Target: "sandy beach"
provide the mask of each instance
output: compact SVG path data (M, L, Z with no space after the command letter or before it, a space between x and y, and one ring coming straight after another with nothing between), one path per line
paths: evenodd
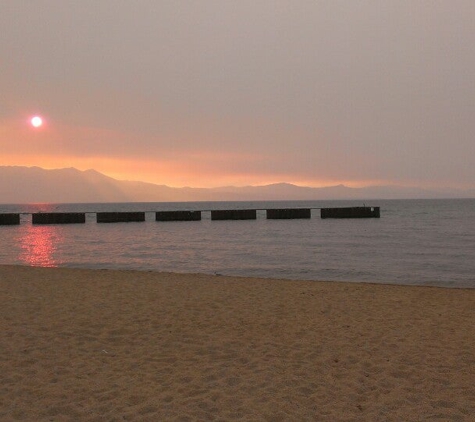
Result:
M0 421L432 421L474 421L475 415L475 290L327 282L310 282L126 271L63 269L0 266Z

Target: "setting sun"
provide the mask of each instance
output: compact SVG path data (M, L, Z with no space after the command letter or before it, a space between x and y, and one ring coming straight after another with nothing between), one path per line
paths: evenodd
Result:
M35 116L31 118L30 122L33 127L38 128L42 126L43 124L43 119L39 116Z

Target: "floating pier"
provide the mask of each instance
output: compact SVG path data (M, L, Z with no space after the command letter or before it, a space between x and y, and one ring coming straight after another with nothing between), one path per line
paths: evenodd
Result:
M97 212L97 223L108 223L129 222L145 222L145 212Z
M269 219L307 219L311 218L311 209L270 209L266 210L266 218Z
M339 219L346 218L380 218L380 207L349 207L345 208L321 208L321 219L331 218L335 218Z
M243 210L217 210L211 211L211 220L255 220L257 216L257 210L252 210L247 209Z
M158 221L201 221L201 211L161 211L155 213L155 220Z
M85 213L32 213L32 224L81 224L85 223Z
M20 215L16 213L8 213L6 214L0 214L0 225L19 225L20 223Z

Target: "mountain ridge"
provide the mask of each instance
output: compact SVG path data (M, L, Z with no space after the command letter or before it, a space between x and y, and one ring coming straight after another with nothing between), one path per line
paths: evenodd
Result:
M275 183L267 185L238 187L234 186L226 186L214 188L201 188L185 187L177 188L141 181L118 180L92 169L82 171L72 167L60 169L46 169L36 166L31 167L17 166L0 166L0 203L9 204L52 202L57 203L131 202L177 202L200 201L289 200L374 199L404 199L469 198L475 197L475 189L463 190L434 190L396 186L371 186L359 188L348 187L341 184L319 188L302 186L286 182Z

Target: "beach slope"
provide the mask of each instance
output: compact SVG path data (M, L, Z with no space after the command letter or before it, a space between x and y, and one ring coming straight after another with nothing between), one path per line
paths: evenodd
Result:
M292 281L128 271L58 269L0 266L0 421L190 421L194 420L317 421L448 421L471 420L475 412L475 290L346 283Z

